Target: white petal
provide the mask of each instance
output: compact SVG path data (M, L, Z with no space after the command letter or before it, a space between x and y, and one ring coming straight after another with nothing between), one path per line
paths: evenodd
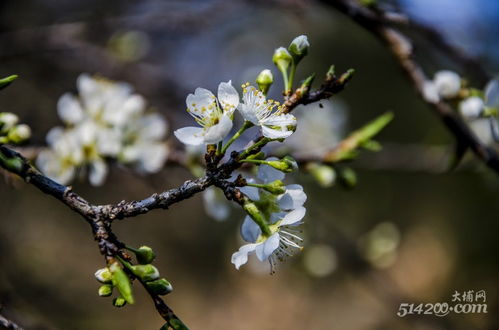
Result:
M254 201L258 201L260 199L259 194L258 188L249 186L245 186L240 188L239 188L241 192L247 196L250 199Z
M261 164L258 168L258 173L257 177L265 183L269 183L278 180L282 180L285 178L285 174L282 172L268 165ZM277 158L273 157L266 159L268 161L277 160Z
M286 215L282 220L279 226L291 225L295 225L299 223L301 219L305 216L306 210L306 208L302 207L298 207L298 208L286 214Z
M116 156L120 151L122 146L122 142L121 131L109 129L100 129L97 133L97 147L100 153L107 156Z
M210 105L214 107L215 101L215 97L212 92L206 89L202 88L197 88L194 94L189 94L186 99L186 105L190 112L199 116L202 117L208 116L212 111L210 111Z
M460 102L459 106L459 110L463 117L467 118L472 119L479 117L482 112L484 107L484 103L482 99L480 97L474 96L475 97L470 97Z
M211 217L218 221L222 221L227 219L230 214L230 209L227 201L223 193L220 189L214 187L210 187L204 191L203 196L203 202L206 213Z
M218 100L225 112L229 112L231 113L235 110L239 103L239 95L235 88L232 86L231 81L227 82L221 82L218 87Z
M129 115L135 115L140 114L144 111L146 104L146 103L145 99L141 96L137 94L134 94L129 97L126 100L123 105L122 111L128 114Z
M262 126L262 131L263 135L269 138L285 138L289 136L294 132L293 128L296 127L296 117L290 114L285 114L283 115L275 116L271 116L261 122Z
M89 168L89 180L91 184L95 186L99 186L103 184L108 172L108 169L107 165L104 160L100 159L98 159L91 162Z
M241 265L245 264L247 262L248 258L248 254L255 251L256 246L260 245L258 244L248 244L240 247L240 249L232 255L231 260L231 262L235 265L236 269L239 269Z
M423 85L423 91L422 89L423 98L428 102L433 103L437 103L441 100L440 99L439 93L437 88L433 81L425 81Z
M278 233L276 232L264 241L263 244L256 246L255 251L257 256L260 261L264 261L268 259L273 252L278 248L280 239Z
M47 144L51 146L55 145L56 142L61 139L64 133L64 129L61 127L54 127L48 132L46 138Z
M79 102L72 94L66 93L60 97L58 101L57 108L58 114L62 121L66 123L72 124L76 124L84 119L84 113Z
M278 201L280 208L284 210L291 210L303 206L307 198L307 197L303 190L303 186L296 184L286 186L286 191L283 195L279 196Z
M434 82L440 96L446 98L452 98L458 95L461 87L461 79L458 74L452 71L447 70L443 70L437 72L434 77Z
M248 242L256 242L258 238L261 234L261 230L259 226L252 220L250 216L246 216L243 223L241 227L241 235L244 240Z
M139 171L149 173L154 173L158 172L162 169L165 162L169 154L169 150L167 146L163 143L156 143L152 144L146 144L141 147L139 157L140 157L138 166Z
M202 145L204 142L203 129L199 127L185 127L174 131L174 134L182 143L190 145Z
M208 128L205 133L204 138L205 143L209 144L213 144L217 143L221 141L225 138L232 128L233 124L232 120L230 118L226 113L220 119L219 123L215 125Z
M486 105L489 107L499 107L499 81L495 79L489 82L485 88L485 95Z
M141 120L142 127L139 132L140 138L150 140L161 140L166 134L168 126L166 121L161 115L157 114L149 114L144 116Z

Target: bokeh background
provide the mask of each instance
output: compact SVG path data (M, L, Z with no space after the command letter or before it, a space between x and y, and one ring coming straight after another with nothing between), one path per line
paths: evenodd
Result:
M395 121L378 137L386 148L378 154L365 153L351 165L359 177L355 189L320 188L309 175L298 174L292 179L304 185L307 195L306 249L296 257L280 265L275 276L254 262L236 272L229 258L239 246L238 229L244 214L234 208L229 221L215 222L203 211L201 195L163 211L157 211L115 224L114 229L120 238L132 246L146 244L155 248L159 270L172 282L175 290L166 300L192 329L337 329L341 330L386 329L497 329L498 283L499 179L470 157L457 171L445 172L454 140L425 104L420 101L386 49L375 39L324 2L292 0L266 1L109 1L5 0L0 3L0 75L19 74L20 78L0 95L0 110L14 112L33 128L32 145L42 146L48 129L60 123L55 110L59 95L74 90L76 78L81 72L97 73L115 80L129 81L170 123L171 131L191 121L184 109L185 96L198 86L214 90L220 81L232 80L235 85L252 80L261 68L272 68L272 51L300 34L307 34L312 45L310 53L299 69L299 79L311 72L323 73L332 63L340 70L356 68L356 75L346 90L331 103L338 119L338 137L388 110L395 111ZM30 329L158 329L163 322L141 289L136 288L137 304L120 309L113 308L109 299L98 298L93 272L104 265L87 224L61 204L20 181L7 176L0 185L0 300L5 314ZM490 76L499 70L499 2L490 0L401 0L381 3L398 7L415 19L440 30L451 42L482 62ZM97 188L75 181L74 188L93 203L109 203L139 198L175 186L192 177L188 170L170 166L154 176L143 177L116 165L104 186ZM488 314L452 314L441 318L429 315L400 318L395 315L400 303L450 302L453 292L484 289L487 294ZM473 71L458 66L421 37L416 52L428 75L439 69L456 69L480 89L484 83Z

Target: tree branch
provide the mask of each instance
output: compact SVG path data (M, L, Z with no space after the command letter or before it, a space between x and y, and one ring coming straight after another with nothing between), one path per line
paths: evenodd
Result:
M328 4L349 17L354 21L377 37L386 44L397 62L413 84L417 92L422 99L431 106L434 112L456 139L458 144L471 149L477 158L494 171L499 174L499 157L495 150L482 143L468 127L458 116L448 104L442 101L436 102L430 102L424 98L424 83L427 79L421 67L414 59L411 41L403 34L388 25L379 10L378 11L370 9L361 5L357 1L351 0L323 0Z

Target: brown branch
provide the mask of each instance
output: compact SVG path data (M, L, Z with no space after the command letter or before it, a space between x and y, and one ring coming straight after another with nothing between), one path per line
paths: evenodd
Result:
M351 0L323 0L328 4L349 17L354 21L385 43L395 58L397 62L413 84L419 96L429 104L435 113L454 136L459 144L471 149L477 158L497 173L499 173L499 157L495 150L483 144L460 118L456 114L448 104L442 101L438 102L430 102L424 98L424 83L427 79L421 67L414 59L411 41L403 34L388 25L379 12L360 5L357 1Z

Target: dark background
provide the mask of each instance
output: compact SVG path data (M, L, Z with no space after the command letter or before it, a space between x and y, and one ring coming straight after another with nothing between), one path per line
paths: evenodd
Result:
M319 188L308 175L296 175L294 180L304 185L309 198L307 202L306 249L280 267L274 276L252 264L236 272L229 258L239 246L238 229L244 214L235 208L229 221L218 223L204 215L199 195L166 211L156 211L115 224L114 229L120 238L132 246L146 244L155 248L159 270L173 283L174 291L166 300L191 329L497 329L498 182L497 177L472 159L465 159L465 165L452 173L444 172L452 147L452 138L426 105L421 102L389 54L377 40L323 2L285 1L95 1L3 0L0 4L0 75L19 74L20 78L0 95L0 110L16 113L33 128L32 144L42 145L48 129L60 124L55 110L59 95L75 89L76 78L81 72L98 73L115 80L127 81L170 121L170 132L192 121L184 110L185 95L199 86L215 90L219 82L231 79L235 85L251 80L261 68L273 68L271 58L274 48L287 45L296 35L307 34L312 45L310 53L299 69L298 79L312 72L323 73L333 63L340 71L355 67L357 73L348 88L338 97L347 108L347 131L356 128L388 110L395 111L395 120L378 138L387 147L377 155L365 154L354 164L360 181L355 189ZM163 323L142 290L136 287L137 304L120 309L113 308L109 299L99 298L93 272L104 265L87 224L57 201L8 176L0 186L0 303L6 308L2 313L31 329L156 329ZM387 4L400 6L415 18L440 30L452 42L480 60L491 75L497 73L499 2L490 0L404 0ZM138 198L175 186L192 177L187 170L172 166L151 177L141 177L126 169L114 167L104 187L94 188L83 182L74 182L74 189L93 203L110 203ZM483 290L487 292L488 314L451 314L442 318L434 316L396 317L399 303L451 302L453 291ZM417 45L417 55L430 76L436 69L457 69L480 88L484 84L423 41ZM138 30L150 46L137 48L127 58L116 44L121 34ZM333 268L318 277L309 261L330 263ZM371 250L386 243L392 247L376 261L369 258ZM329 253L316 260L307 254L318 245ZM385 236L380 228L388 228Z

